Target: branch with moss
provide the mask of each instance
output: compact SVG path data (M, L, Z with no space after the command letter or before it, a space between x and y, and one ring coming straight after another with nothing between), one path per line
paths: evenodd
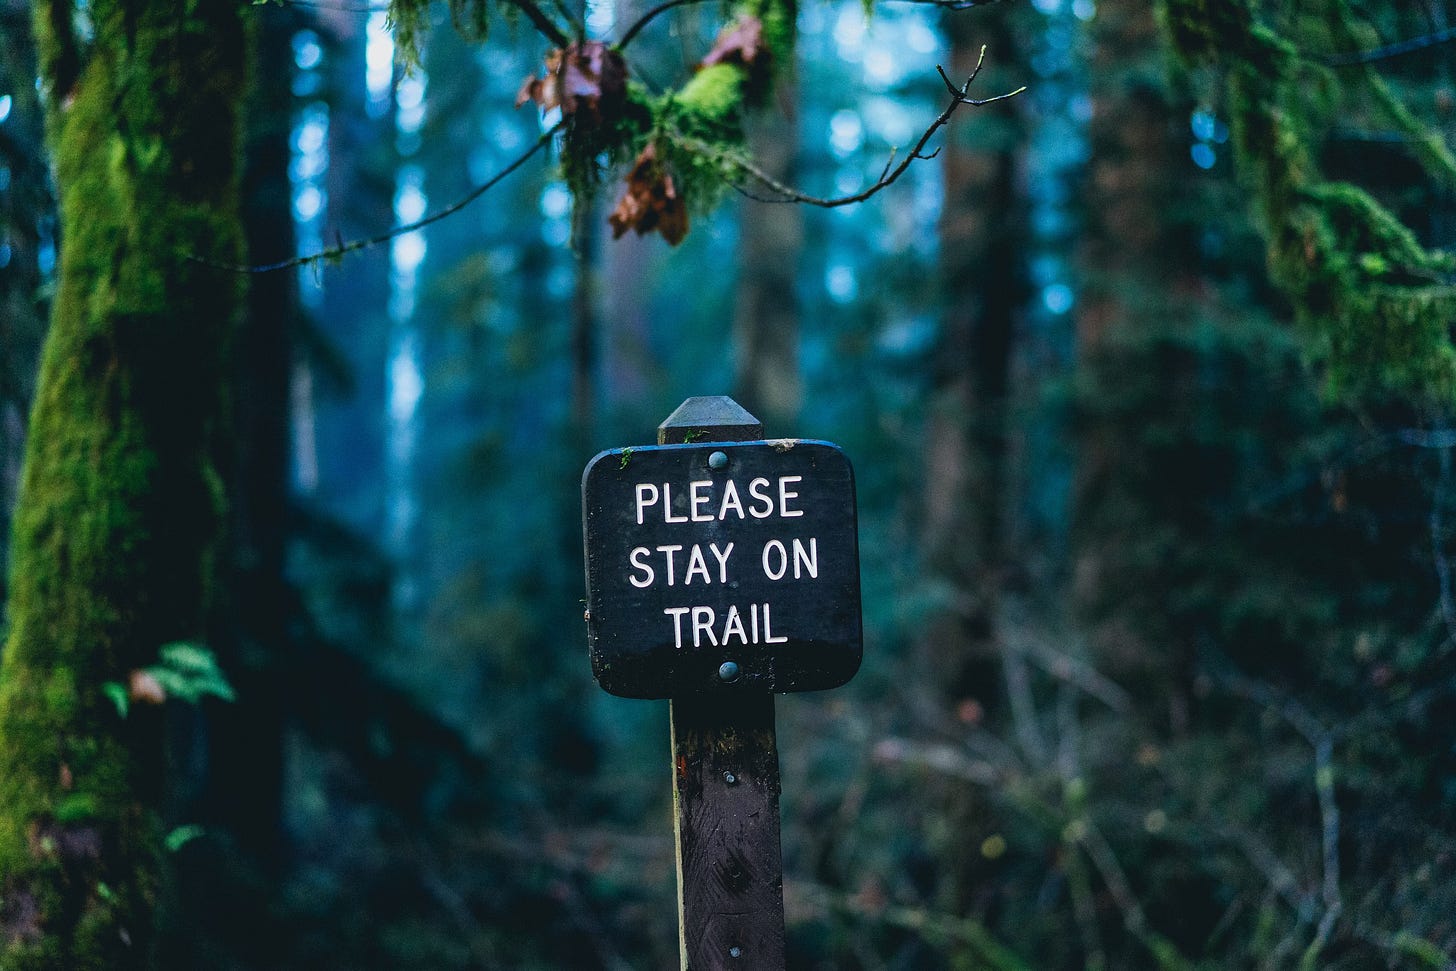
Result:
M1252 0L1163 0L1163 22L1176 52L1190 69L1208 71L1222 80L1232 121L1234 152L1244 180L1250 185L1268 248L1271 276L1291 300L1296 321L1313 340L1313 353L1324 363L1331 390L1354 397L1396 394L1450 401L1456 397L1456 352L1448 328L1456 312L1456 256L1422 246L1413 231L1363 188L1324 177L1319 166L1321 133L1333 125L1334 108L1310 92L1335 89L1330 69L1303 56L1295 45L1258 20ZM1440 136L1424 130L1390 94L1381 78L1368 68L1348 81L1361 86L1404 131L1416 130L1417 155L1435 179L1449 182L1456 169ZM1337 41L1350 43L1368 32L1346 2L1324 4L1325 27Z
M501 0L521 11L555 48L548 53L544 75L525 79L516 103L534 102L544 111L560 109L562 119L502 171L454 203L419 220L366 238L339 242L315 253L267 264L226 266L236 272L263 273L338 260L350 253L383 244L454 214L478 199L560 134L562 176L577 201L590 197L604 179L630 159L623 194L609 219L615 234L658 232L674 246L687 234L691 212L709 212L729 186L745 192L745 181L754 181L778 196L764 201L797 203L833 208L864 201L896 182L914 161L934 158L924 153L925 146L962 105L980 106L1021 94L1024 88L985 99L969 98L969 90L985 62L985 47L974 70L959 89L939 70L952 100L897 166L893 153L877 181L865 191L838 198L819 198L781 184L755 165L745 150L744 117L767 103L777 67L792 59L795 25L793 6L783 0L748 0L735 8L734 15L683 87L655 96L630 78L622 52L657 16L700 0L666 0L646 11L626 29L615 47L599 41L571 40L534 0ZM418 58L418 35L426 7L417 0L392 0L389 8L401 54L407 63ZM452 0L452 13L464 32L484 36L486 0ZM318 0L283 0L304 4Z

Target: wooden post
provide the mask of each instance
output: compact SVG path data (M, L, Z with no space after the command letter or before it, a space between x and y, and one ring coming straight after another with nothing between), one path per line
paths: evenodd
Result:
M732 671L725 671L723 689L670 700L679 904L680 961L684 971L731 969L777 971L786 965L780 837L780 785L772 693L734 689ZM762 424L733 400L722 396L689 398L658 428L658 444L750 441L763 438Z

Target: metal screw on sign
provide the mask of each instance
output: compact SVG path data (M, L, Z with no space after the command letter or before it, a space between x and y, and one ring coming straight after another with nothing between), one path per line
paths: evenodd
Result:
M673 753L681 965L690 971L736 968L782 969L785 961L778 767L773 694L838 687L855 674L863 654L853 471L841 450L829 443L794 439L763 440L762 424L728 397L688 398L658 429L658 445L609 450L594 457L582 476L587 575L587 623L593 673L604 690L630 698L669 698Z

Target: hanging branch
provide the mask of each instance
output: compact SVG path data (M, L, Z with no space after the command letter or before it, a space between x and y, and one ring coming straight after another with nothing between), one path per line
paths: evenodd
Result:
M677 7L705 2L707 0L667 0L642 14L626 31L615 46L619 50L625 49L630 42L656 17Z
M241 273L260 274L337 260L350 253L380 245L444 219L464 209L520 167L549 143L564 126L564 121L559 121L541 135L533 145L499 172L454 203L412 222L368 238L342 242L313 254L267 264L251 265L226 263L191 256L192 261L213 267Z
M897 150L893 151L878 179L869 187L861 192L840 197L826 198L809 195L782 183L741 155L727 153L703 142L669 133L669 138L685 149L725 161L776 194L777 198L760 197L747 192L742 186L735 186L741 193L759 201L775 203L797 203L826 208L836 208L864 201L895 183L914 161L934 159L940 150L924 155L925 146L938 130L945 126L961 105L980 106L1011 98L1025 91L1025 86L985 99L968 98L968 90L979 74L984 63L987 48L983 44L976 66L965 82L958 89L951 81L943 68L938 65L937 70L951 95L951 100L944 110L924 131L910 152L896 166L895 161Z
M579 41L585 41L587 33L584 21L573 12L563 0L553 0L553 4L557 11L575 31ZM559 48L564 48L571 42L564 33L559 32L554 35L547 34L548 38ZM545 34L547 30L546 26L532 18L537 27ZM548 22L550 29L555 30L555 25ZM517 0L510 0L513 4ZM531 0L522 0L523 3ZM540 13L543 18L545 13Z
M570 44L570 37L532 0L506 0L512 5L518 8L545 38L558 48L564 48Z

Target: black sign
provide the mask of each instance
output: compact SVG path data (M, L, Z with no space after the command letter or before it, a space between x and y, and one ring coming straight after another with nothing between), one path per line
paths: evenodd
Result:
M845 684L860 666L862 643L855 494L851 465L839 447L820 441L784 440L656 446L610 450L592 458L582 477L588 601L587 622L593 672L602 687L615 695L660 699L720 688L750 687L775 692L815 691Z

